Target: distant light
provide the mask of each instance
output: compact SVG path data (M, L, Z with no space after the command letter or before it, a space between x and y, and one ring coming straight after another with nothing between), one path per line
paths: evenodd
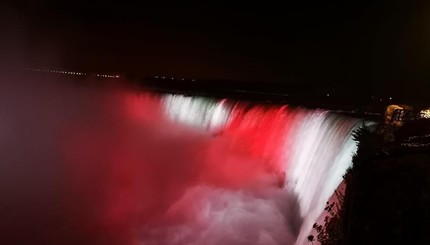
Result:
M378 101L382 102L382 98Z
M392 100L392 97L389 97L390 100Z
M331 94L327 93L327 97L331 96L329 95Z
M425 109L427 110L421 110L420 113L421 118L430 119L430 109Z

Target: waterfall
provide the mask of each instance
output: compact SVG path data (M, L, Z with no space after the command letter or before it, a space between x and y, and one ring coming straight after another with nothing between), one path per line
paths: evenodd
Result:
M356 148L350 133L360 125L361 120L341 116L328 111L251 103L177 95L161 95L128 88L71 86L64 82L22 77L12 80L4 79L0 86L0 157L2 205L4 216L0 223L8 235L5 244L151 244L247 244L298 244L304 244L313 224L323 211L326 202L338 186Z
M247 149L249 155L263 159L272 167L274 172L284 177L282 187L291 191L298 197L299 210L302 220L297 238L296 244L304 244L313 224L322 213L327 201L341 182L346 170L351 164L352 157L356 150L356 145L351 136L352 132L360 126L362 121L358 119L349 118L326 111L320 110L312 110L282 106L272 106L250 105L223 100L219 101L196 97L188 97L180 95L167 95L163 100L168 117L177 122L211 131L219 131L235 138L236 143Z

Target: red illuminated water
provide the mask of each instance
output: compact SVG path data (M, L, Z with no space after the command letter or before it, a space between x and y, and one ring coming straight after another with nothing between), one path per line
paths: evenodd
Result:
M280 244L302 244L313 223L321 213L327 200L339 183L355 149L350 133L357 125L358 121L322 111L313 111L285 106L275 107L252 105L225 100L221 101L177 96L160 96L128 89L111 89L59 86L46 82L29 90L27 84L1 84L0 97L0 134L2 173L5 184L0 190L5 192L3 210L10 210L1 223L5 228L7 244Z

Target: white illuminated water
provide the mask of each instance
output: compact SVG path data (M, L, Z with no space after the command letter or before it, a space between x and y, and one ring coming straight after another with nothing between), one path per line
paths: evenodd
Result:
M218 101L211 99L199 97L190 97L179 95L166 95L163 99L166 111L170 118L175 121L194 126L212 130L222 126L227 122L230 111L225 105L225 101Z

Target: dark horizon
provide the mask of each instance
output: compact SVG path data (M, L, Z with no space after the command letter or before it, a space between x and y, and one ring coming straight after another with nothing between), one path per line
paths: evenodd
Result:
M370 1L319 3L291 3L281 6L266 4L228 5L203 3L189 6L175 4L149 3L131 4L87 3L79 0L69 4L46 1L41 3L5 5L2 9L2 28L6 34L1 40L3 57L7 62L23 63L31 67L62 68L83 71L118 72L132 74L174 76L247 81L253 83L286 85L295 84L322 87L335 85L373 87L380 91L392 86L409 87L408 92L426 89L430 73L426 66L430 60L430 34L427 29L426 11L430 9L430 4L418 1L387 1L376 3Z

